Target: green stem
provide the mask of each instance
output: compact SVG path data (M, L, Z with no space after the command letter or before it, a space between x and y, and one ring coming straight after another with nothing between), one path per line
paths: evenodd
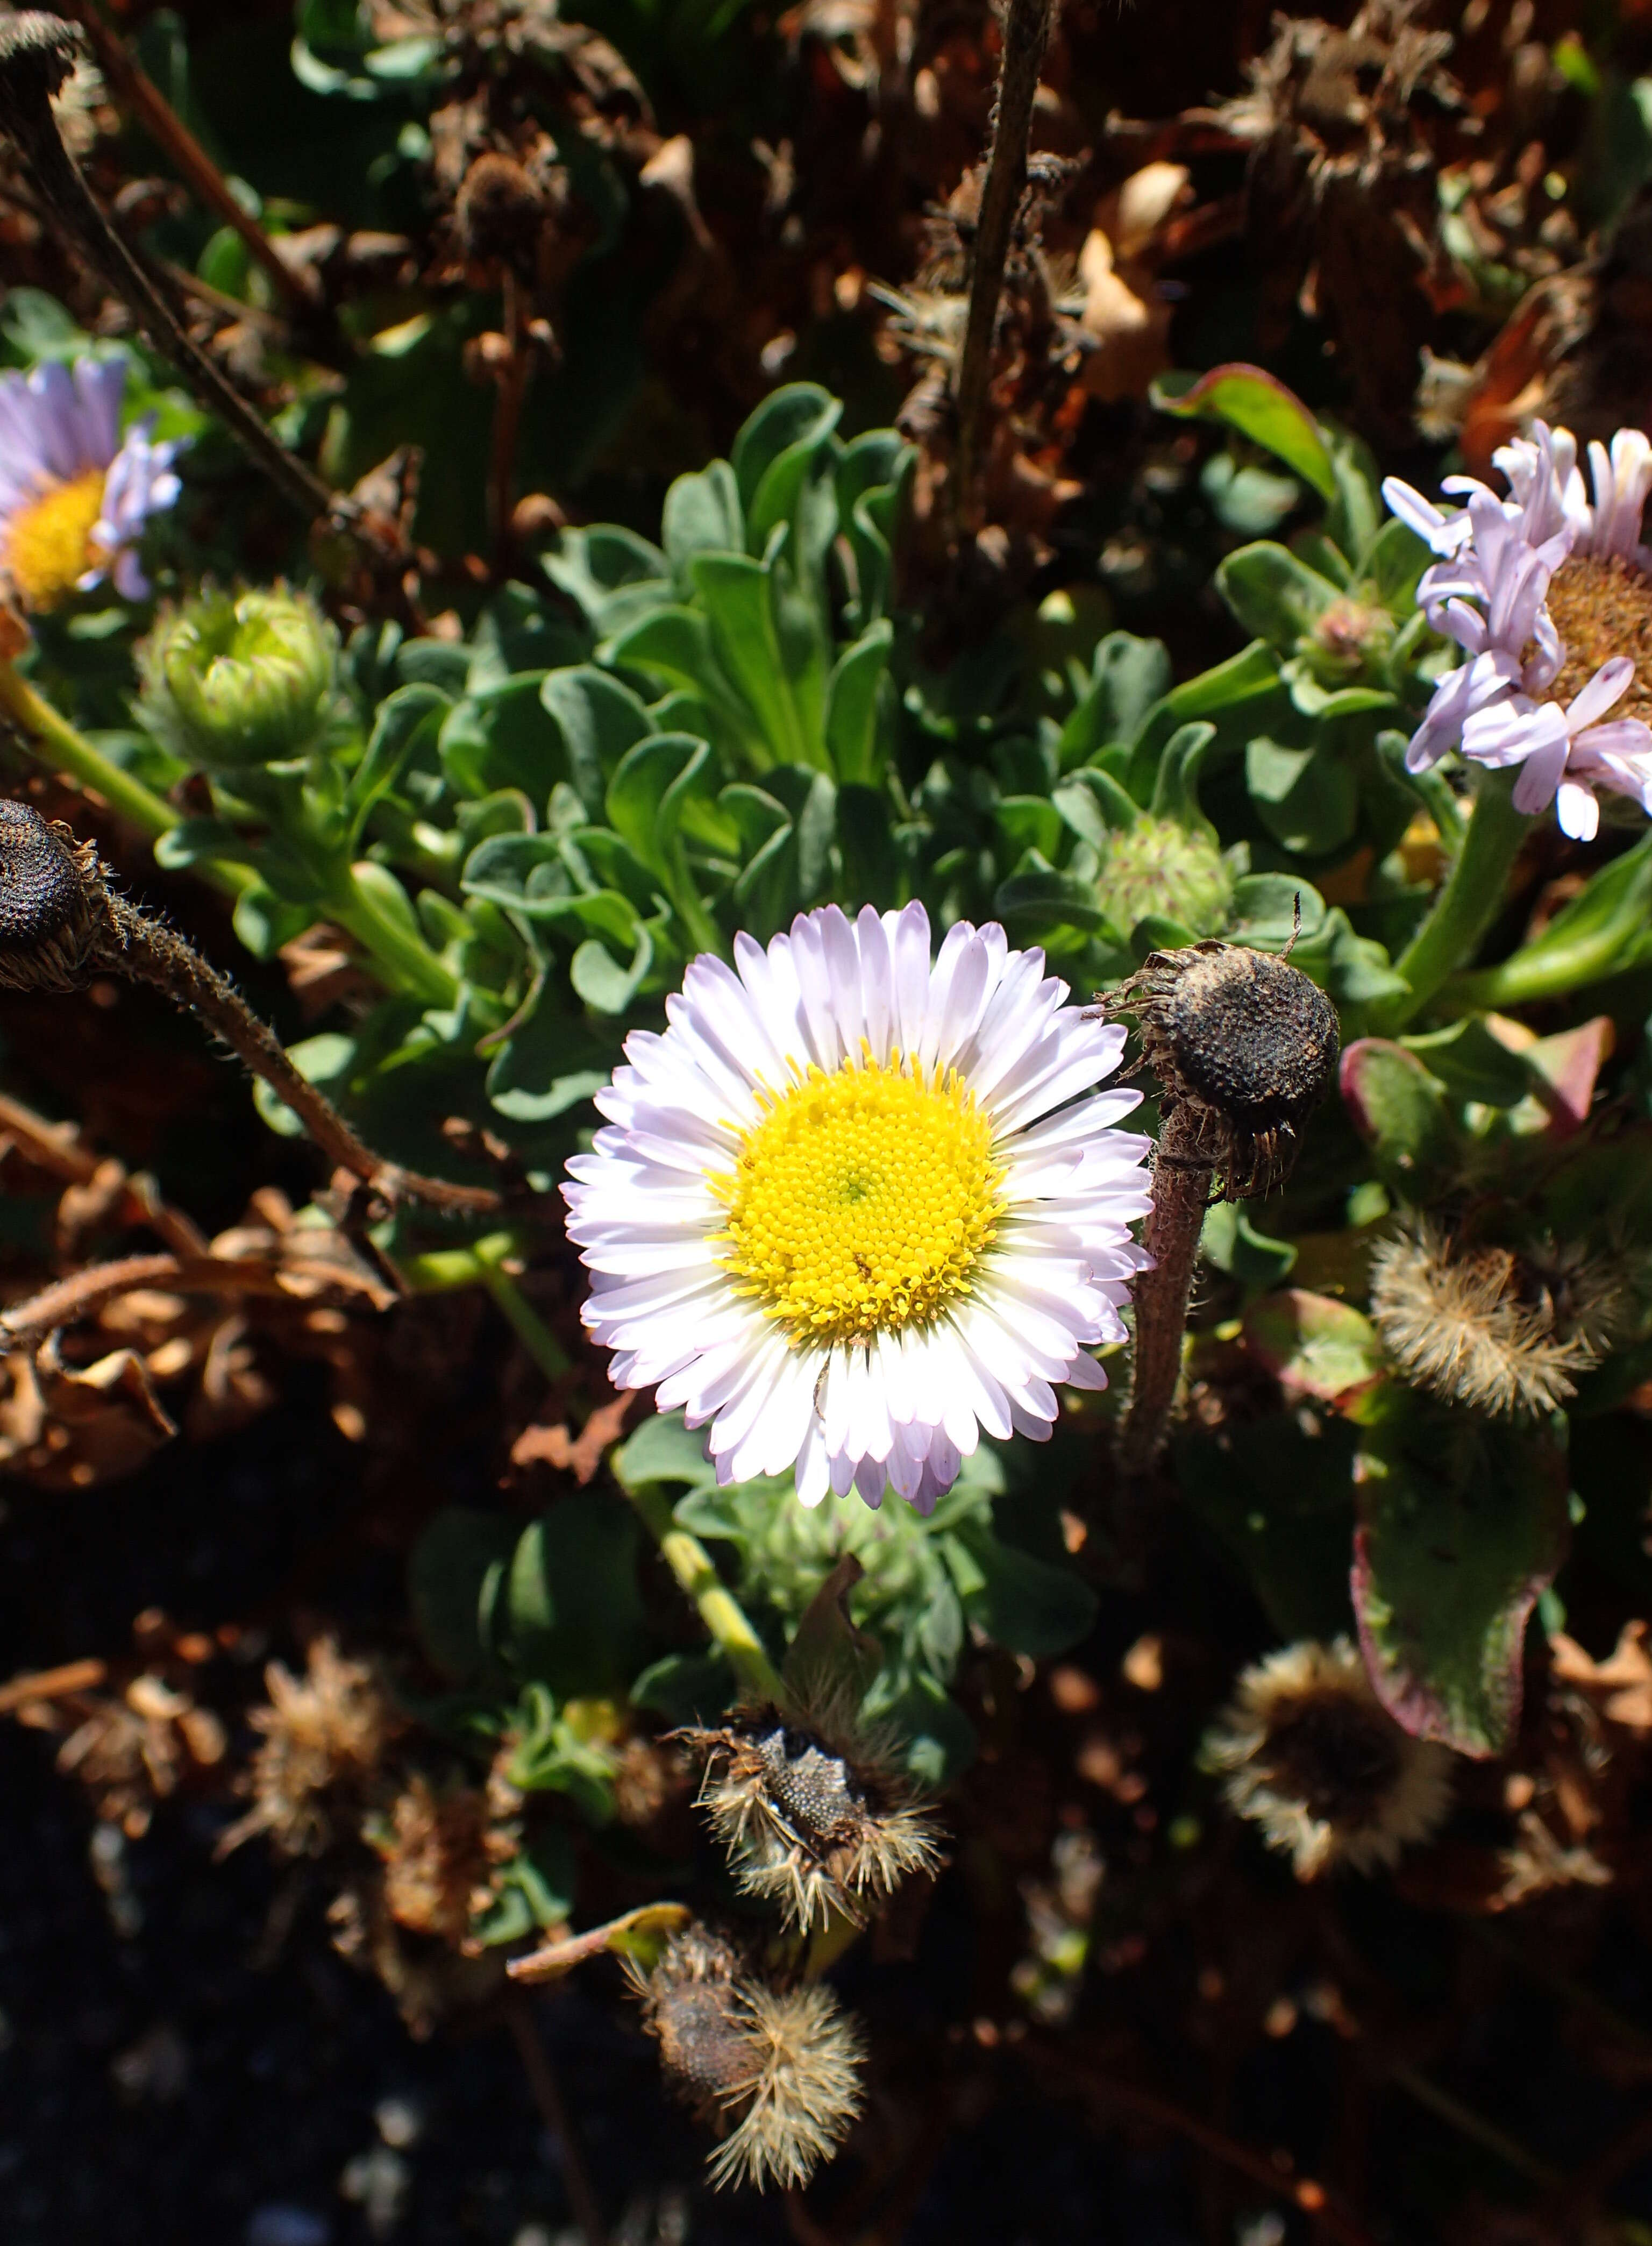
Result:
M742 1607L723 1582L707 1551L696 1537L676 1523L669 1496L660 1484L645 1484L627 1493L683 1592L693 1602L711 1639L726 1657L744 1689L754 1698L785 1703L785 1685Z
M122 818L153 841L180 824L180 813L144 784L116 765L84 738L20 674L11 662L0 660L0 711L13 721L26 748L46 767L67 775L103 799ZM250 869L202 860L194 869L227 895L239 896L255 879Z
M459 1002L460 982L422 939L382 908L351 866L327 896L324 908L326 914L358 941L384 971L386 981L426 1005L452 1008Z
M398 1259L398 1269L411 1293L438 1293L477 1284L487 1290L537 1365L551 1381L559 1379L570 1370L570 1361L559 1343L526 1299L505 1265L523 1251L515 1234L502 1231L486 1235L466 1247L433 1250Z
M683 1591L695 1605L711 1639L726 1657L744 1691L755 1699L783 1701L785 1685L739 1603L723 1582L709 1554L697 1538L675 1522L669 1496L660 1485L649 1484L626 1492ZM467 1248L436 1250L399 1260L398 1268L411 1292L442 1292L475 1283L486 1286L547 1378L556 1378L569 1369L567 1357L502 1267L520 1246L513 1235L504 1231L486 1235Z
M1562 909L1542 936L1492 969L1451 977L1441 994L1444 1009L1455 1014L1479 1009L1496 1011L1559 997L1641 962L1652 901L1652 836L1649 836L1595 875L1584 895Z
M1503 905L1508 875L1531 821L1513 807L1514 771L1480 770L1472 811L1451 869L1421 928L1395 966L1411 987L1407 997L1377 1011L1379 1033L1392 1036L1427 1005L1451 973L1473 957Z

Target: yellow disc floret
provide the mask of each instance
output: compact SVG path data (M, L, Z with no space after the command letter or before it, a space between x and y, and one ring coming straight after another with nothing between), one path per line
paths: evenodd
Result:
M993 1160L991 1126L955 1072L925 1073L898 1058L886 1065L867 1058L828 1075L817 1068L781 1094L763 1093L765 1113L743 1139L735 1169L708 1180L728 1209L721 1259L740 1289L785 1329L793 1345L833 1346L932 1322L968 1293L1002 1218L1001 1166Z
M72 593L81 576L103 558L92 536L102 508L106 472L94 466L55 485L19 508L11 520L5 553L5 574L25 608L37 611L52 608Z

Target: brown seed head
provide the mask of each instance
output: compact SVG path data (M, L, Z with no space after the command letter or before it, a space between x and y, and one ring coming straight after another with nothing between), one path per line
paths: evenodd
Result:
M1171 953L1155 953L1106 1002L1109 1013L1132 1012L1139 1018L1142 1058L1160 1081L1164 1113L1186 1106L1198 1125L1198 1143L1223 1177L1227 1199L1250 1198L1283 1182L1294 1163L1298 1133L1331 1082L1341 1046L1336 1008L1310 979L1282 957L1211 940Z
M65 991L78 988L95 958L106 927L106 902L95 847L78 841L66 824L45 821L31 806L13 800L0 802L0 987L21 990Z
M499 257L523 272L531 271L546 212L545 200L527 171L511 158L497 153L486 153L473 160L461 185L454 212L459 235L466 257L480 262Z

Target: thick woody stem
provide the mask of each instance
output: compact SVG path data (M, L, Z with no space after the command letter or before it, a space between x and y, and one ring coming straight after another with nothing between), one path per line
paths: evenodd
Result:
M1003 50L992 140L976 227L966 329L959 361L956 390L958 433L954 507L960 514L967 507L976 469L978 429L987 390L1000 296L1013 227L1024 187L1033 106L1054 12L1054 0L1009 0L1003 27Z
M184 330L151 275L113 228L91 194L61 139L49 97L73 67L77 41L71 27L50 15L28 11L0 25L0 132L15 143L42 207L133 310L154 347L168 357L306 519L330 517L348 526L349 505L282 446L250 405Z
M461 1187L408 1172L381 1159L357 1137L323 1095L298 1072L275 1035L228 982L182 939L118 896L107 899L111 933L102 955L109 967L160 989L174 1004L196 1013L286 1103L329 1159L392 1199L412 1198L450 1211L487 1212L498 1209L500 1197L493 1189Z
M1153 1268L1139 1275L1133 1285L1136 1322L1131 1392L1117 1446L1118 1468L1126 1479L1146 1474L1163 1446L1180 1374L1182 1341L1213 1174L1208 1160L1200 1155L1197 1115L1190 1102L1173 1108L1161 1132L1153 1164L1153 1204L1144 1231L1144 1245L1154 1259Z

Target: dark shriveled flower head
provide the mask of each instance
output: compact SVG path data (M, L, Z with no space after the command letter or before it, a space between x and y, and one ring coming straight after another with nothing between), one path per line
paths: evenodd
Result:
M1341 1045L1336 1010L1324 993L1287 958L1210 940L1171 953L1156 952L1105 1002L1109 1014L1134 1013L1139 1021L1142 1058L1159 1081L1165 1119L1180 1108L1193 1131L1181 1138L1182 1152L1205 1158L1220 1176L1229 1201L1265 1194L1286 1180L1293 1165L1300 1130L1330 1085Z
M63 822L47 821L28 803L0 800L0 987L29 990L69 991L81 986L107 932L107 903L94 846L78 841Z

